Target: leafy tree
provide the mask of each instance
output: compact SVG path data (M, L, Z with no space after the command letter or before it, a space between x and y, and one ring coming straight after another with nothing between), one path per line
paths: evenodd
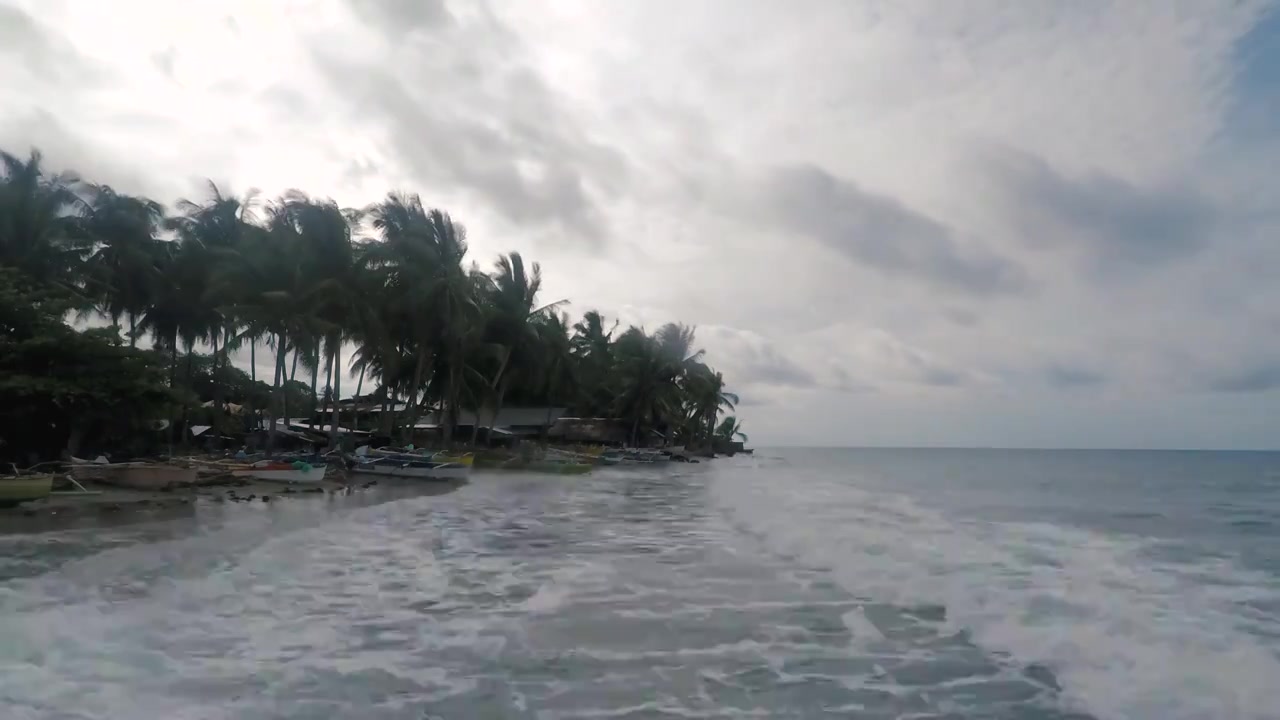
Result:
M25 463L32 455L48 457L62 450L73 454L86 446L99 449L116 444L123 447L139 434L149 432L174 396L164 382L163 366L155 354L123 346L116 330L109 327L77 332L61 319L75 305L66 292L56 288L39 288L13 268L0 268L0 456Z

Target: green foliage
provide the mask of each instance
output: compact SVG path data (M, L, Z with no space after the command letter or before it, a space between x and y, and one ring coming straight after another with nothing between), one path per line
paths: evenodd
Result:
M261 204L254 191L236 198L211 183L204 201L179 200L172 216L154 201L44 171L38 152L25 161L0 152L0 267L26 283L6 290L6 358L6 418L36 417L27 429L6 427L6 439L32 447L108 434L105 417L122 417L110 430L124 436L162 416L170 420L168 441L179 442L190 424L211 424L222 434L256 427L256 413L271 418L312 416L319 397L343 397L342 379L350 365L387 411L379 416L381 433L408 432L424 413L450 431L463 408L493 419L505 404L561 406L580 416L617 418L627 424L632 442L643 442L656 430L674 442L705 443L716 437L718 416L736 404L721 375L705 364L692 327L671 323L650 334L636 326L620 330L593 310L574 323L542 295L541 267L515 252L499 256L490 274L468 259L467 231L442 210L426 207L417 195L396 193L357 211L295 191ZM153 350L135 351L123 346L117 329L77 332L63 323L64 315L92 310L117 323L126 318L129 345L149 336ZM231 367L229 352L246 349L274 362L268 378ZM244 413L224 411L228 403L245 408Z
M163 366L156 354L123 346L117 333L111 328L77 331L61 320L73 304L63 291L39 287L14 269L0 268L0 456L21 463L31 454L43 457L55 456L63 447L74 452L82 445L98 448L114 442L123 444L150 430L173 398L164 381Z

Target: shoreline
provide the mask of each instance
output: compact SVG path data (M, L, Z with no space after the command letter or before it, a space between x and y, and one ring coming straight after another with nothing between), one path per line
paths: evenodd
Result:
M224 482L208 483L171 491L153 491L122 488L90 481L81 483L95 495L54 495L15 506L0 508L0 536L29 534L115 526L197 516L199 509L238 504L268 505L279 502L351 496L381 489L388 498L448 493L460 487L465 481L398 482L394 479L352 483L330 479L306 486L261 480L229 479Z

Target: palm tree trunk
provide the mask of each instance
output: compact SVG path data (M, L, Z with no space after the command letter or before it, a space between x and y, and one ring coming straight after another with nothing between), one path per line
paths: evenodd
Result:
M171 392L176 391L177 363L177 340L175 335L171 338L170 345L170 370L169 385ZM177 420L174 407L170 406L169 418L168 437L169 454L172 455Z
M212 397L213 403L211 416L212 434L215 444L220 436L221 418L224 408L222 401L222 386L219 379L219 362L221 358L219 351L219 337L216 331L212 334L213 356L211 378L213 385Z
M508 390L508 378L504 377L499 383L494 399L494 405L488 426L488 434L486 440L487 445L492 446L492 442L497 419L504 405L505 392Z
M366 367L362 364L353 403L352 430L358 430L358 415L359 411L358 400L360 396L365 375Z
M406 410L408 411L409 421L406 425L404 436L406 441L410 441L419 416L419 405L417 398L428 360L427 350L424 348L419 350L418 356L411 385L408 393Z
M456 357L457 353L454 353L455 357L450 358L449 365L447 386L442 405L442 417L440 421L442 437L446 449L451 449L454 426L456 419L456 384L458 363Z
M385 374L382 381L377 391L381 410L378 420L377 428L380 435L386 437L390 435L388 428L389 413L388 396Z
M553 378L549 386L547 401L548 402L546 418L542 431L542 437L545 444L549 439L549 432L552 421L552 415L556 384L553 374Z
M266 452L269 458L273 453L277 427L277 419L275 415L275 406L278 404L285 408L287 417L287 407L285 407L285 395L281 392L285 363L285 357L287 350L287 342L283 333L277 333L277 353L273 383L273 391L276 396L276 403L269 403L268 414L269 426Z
M333 407L330 435L330 449L336 448L338 444L338 429L340 422L340 416L339 401L341 385L341 341L339 337L333 344L334 348L331 360L333 374L331 400Z
M193 387L194 371L193 363L194 359L194 343L188 343L186 350L186 380L189 389ZM181 416L183 425L182 444L186 446L186 437L188 425L190 408L188 402L184 400Z
M256 337L250 337L250 344L251 366L251 383L256 384Z
M129 313L130 333L129 331L131 349L136 349L137 335L136 323L137 319L136 314L132 313Z
M312 362L311 379L311 395L314 404L317 395L318 377L320 364L319 360L320 346L320 341L317 339L311 355ZM312 412L308 417L308 427L314 429L316 412ZM328 369L325 373L328 374Z
M292 368L290 373L282 384L283 389L281 403L282 401L282 414L288 426L290 417L288 400L289 398L288 385L293 383L296 377L300 348L294 347L293 354ZM284 369L282 366L282 373Z

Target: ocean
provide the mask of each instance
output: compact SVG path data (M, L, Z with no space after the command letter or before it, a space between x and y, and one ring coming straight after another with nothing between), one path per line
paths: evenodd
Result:
M1280 453L785 449L703 463L602 469L586 477L481 474L452 493L428 496L386 484L350 497L199 507L189 516L145 524L0 537L0 716L6 720L98 719L765 718L1280 719Z

